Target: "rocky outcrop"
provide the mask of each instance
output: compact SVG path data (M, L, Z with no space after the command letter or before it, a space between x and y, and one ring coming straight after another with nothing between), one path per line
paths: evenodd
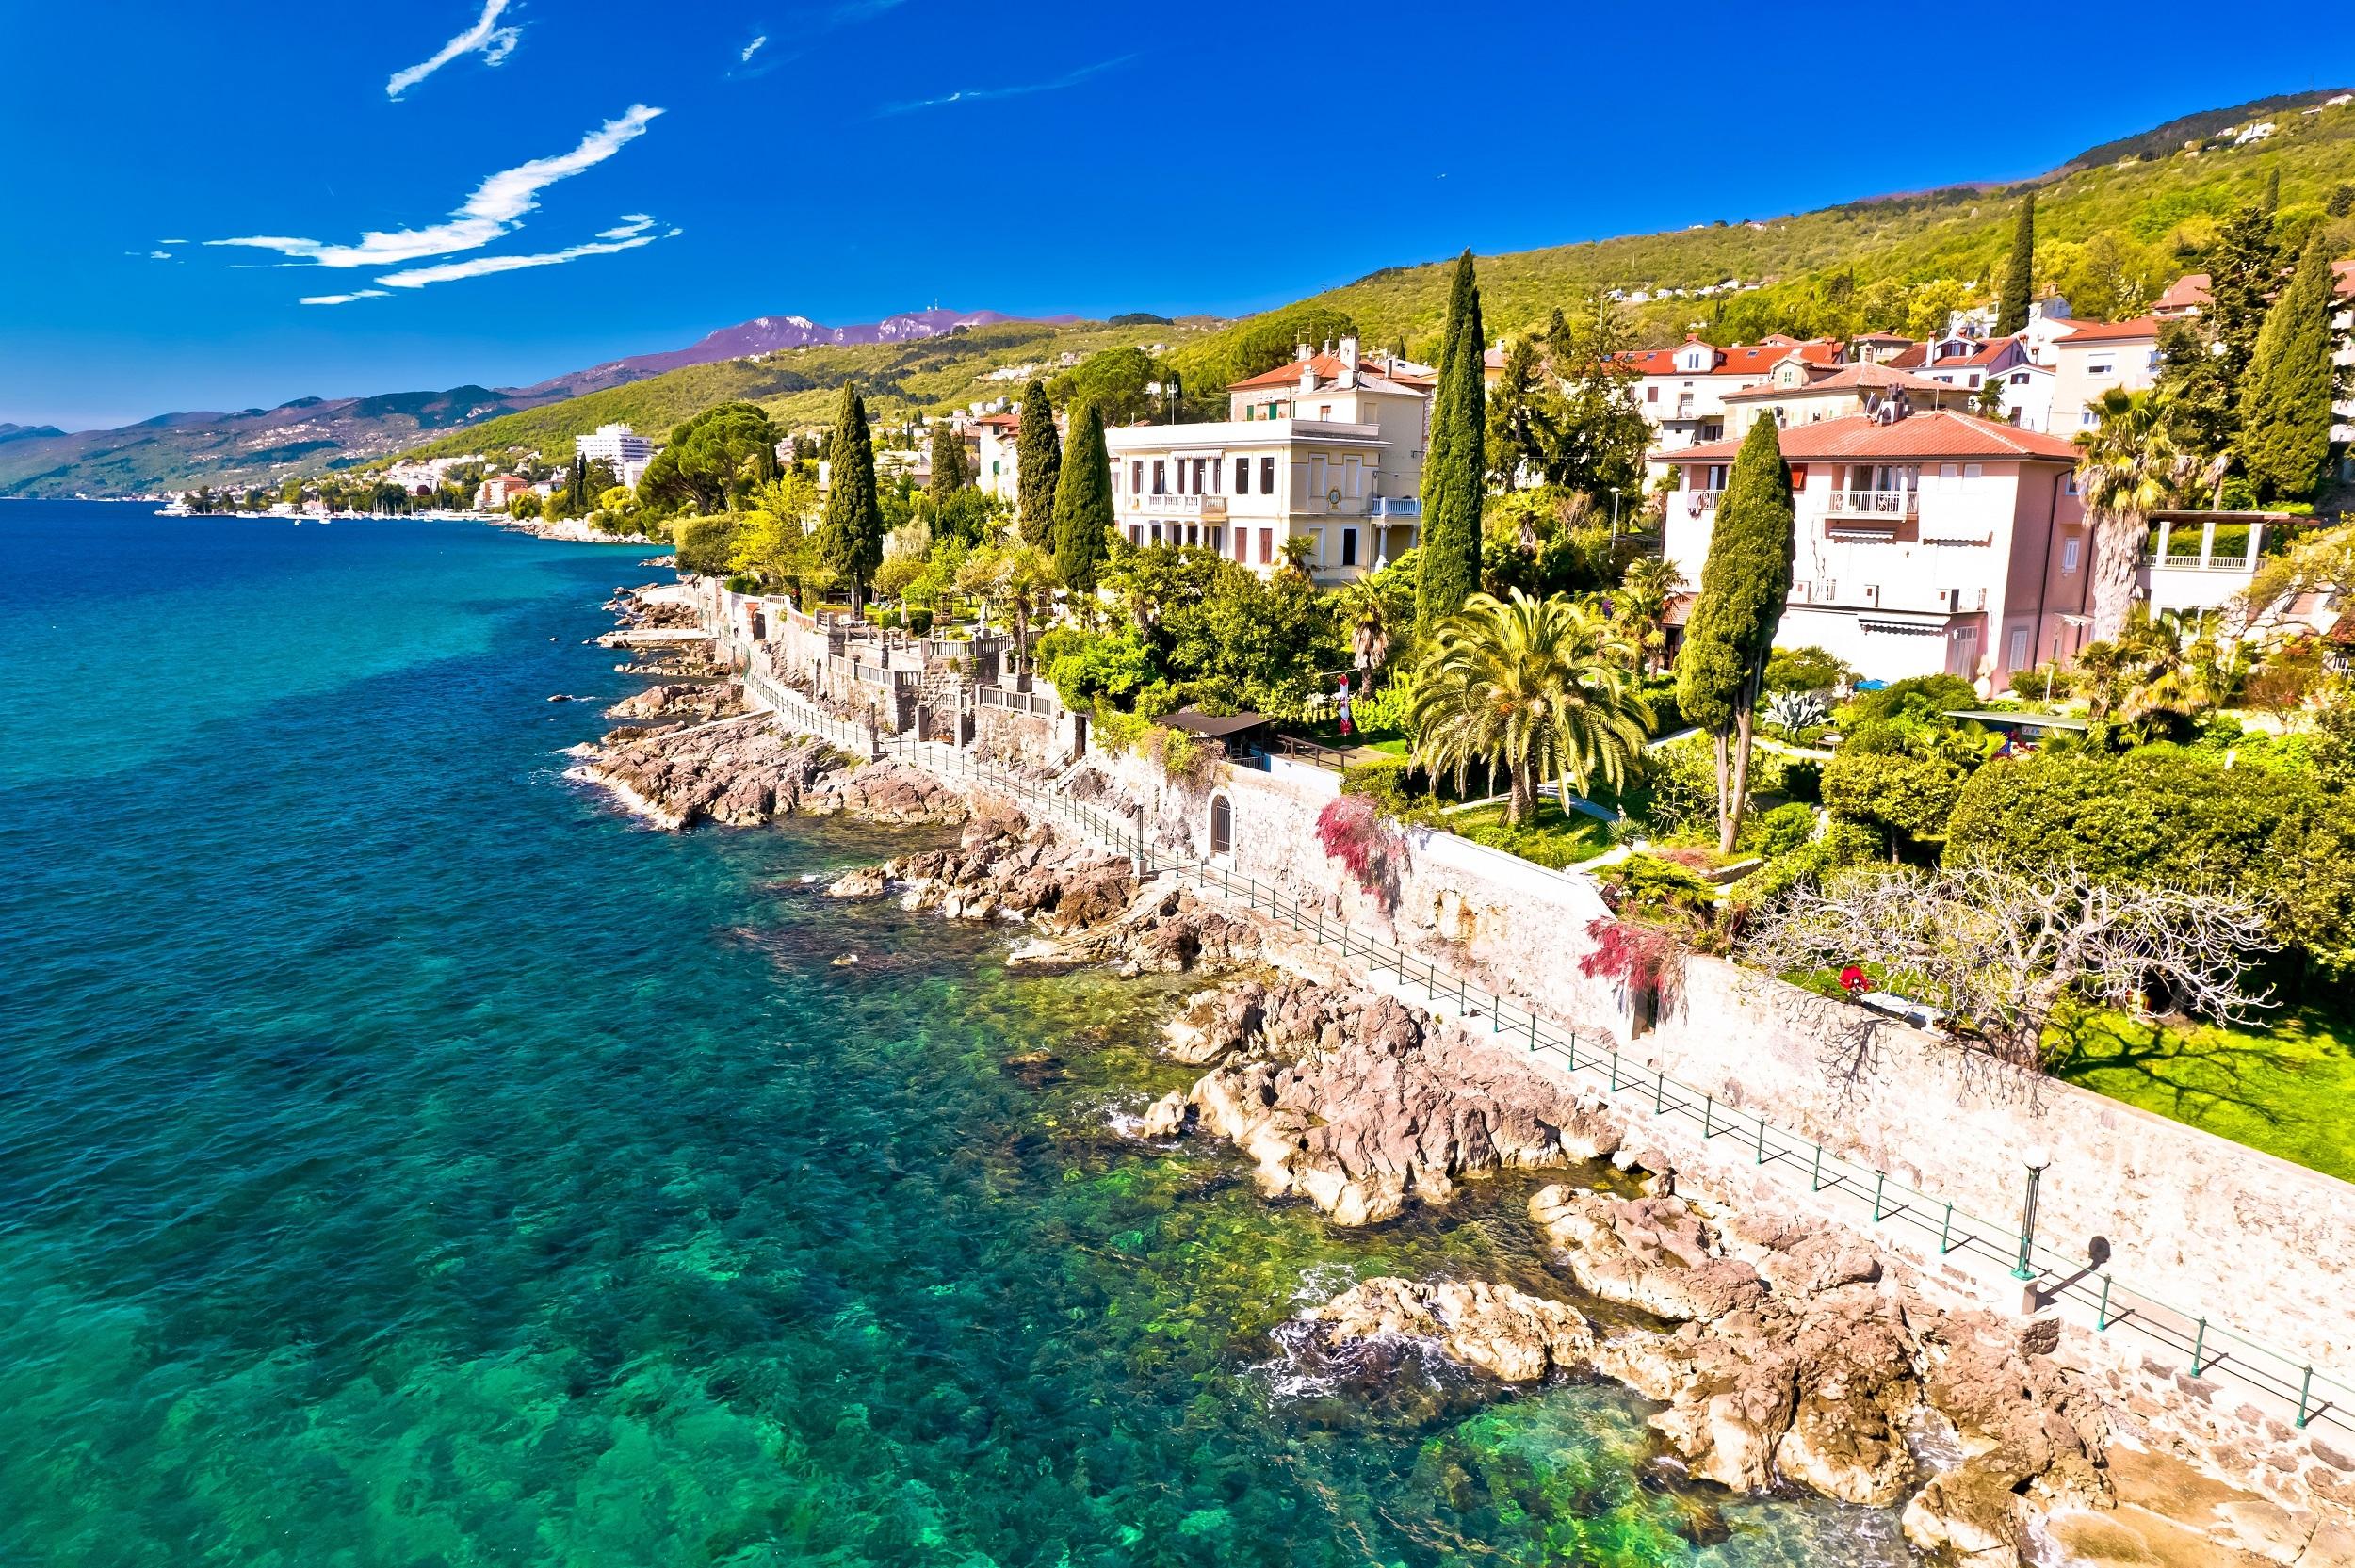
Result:
M784 736L755 718L613 739L590 751L578 773L613 789L624 803L662 827L677 829L706 821L731 826L755 826L795 813L817 815L850 812L890 822L957 820L965 814L963 798L929 775L893 764L853 765L823 741Z
M901 886L903 905L911 909L936 909L949 918L978 919L1002 915L1033 920L1046 931L1077 931L1125 914L1136 892L1133 870L1126 858L1102 854L1046 824L1034 825L1001 806L986 805L974 812L956 849L927 850L894 858L876 869L885 884Z
M744 690L739 682L657 684L623 700L607 710L608 718L631 720L680 720L705 722L745 713Z
M1302 1195L1343 1225L1376 1222L1398 1214L1408 1198L1447 1202L1459 1179L1511 1166L1541 1166L1600 1157L1617 1147L1619 1131L1600 1107L1512 1058L1390 998L1347 994L1300 979L1249 979L1194 998L1167 1033L1171 1051L1184 1060L1213 1066L1190 1093L1203 1128L1234 1141L1254 1162L1259 1188L1270 1197Z
M1448 1357L1483 1369L1505 1382L1521 1382L1584 1369L1591 1360L1595 1341L1584 1317L1566 1303L1528 1295L1504 1285L1483 1282L1417 1283L1392 1276L1367 1280L1324 1304L1304 1310L1302 1319L1317 1326L1331 1344L1348 1344L1391 1335L1436 1341Z

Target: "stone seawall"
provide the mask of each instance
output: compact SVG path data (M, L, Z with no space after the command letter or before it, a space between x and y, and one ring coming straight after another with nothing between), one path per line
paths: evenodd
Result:
M2038 1242L2182 1311L2184 1329L2204 1313L2219 1331L2207 1358L2243 1353L2221 1332L2229 1325L2286 1358L2266 1369L2295 1386L2300 1362L2346 1378L2355 1366L2355 1187L2070 1085L2022 1081L1972 1062L1932 1036L1889 1024L1872 1031L1867 1070L1843 1077L1830 1063L1854 1040L1858 1011L1715 959L1688 959L1677 996L1639 1033L1618 985L1582 974L1590 924L1607 912L1591 878L1549 870L1442 832L1400 832L1376 886L1362 887L1320 848L1316 817L1340 790L1336 774L1278 757L1263 768L1218 767L1204 781L1172 782L1142 757L1098 757L1118 806L1140 810L1154 858L1204 862L1260 882L1592 1038L1618 1040L1629 1062L1659 1070L1755 1124L1756 1116L1973 1216L2012 1227L2022 1209L2024 1151L2041 1144L2053 1156L2041 1187ZM1035 777L1051 773L1064 759L1028 752L1053 743L1043 725L990 723L986 752ZM1940 1261L1935 1239L1892 1224L1889 1240ZM1228 842L1213 853L1213 803L1223 799Z

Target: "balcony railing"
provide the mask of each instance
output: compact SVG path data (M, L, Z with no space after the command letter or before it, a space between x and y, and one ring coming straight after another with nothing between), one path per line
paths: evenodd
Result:
M1369 499L1367 516L1379 519L1388 518L1421 519L1421 504L1419 498L1406 498L1375 496Z
M1829 513L1834 516L1896 518L1915 515L1918 511L1918 492L1910 489L1836 491L1829 495Z
M1194 515L1210 517L1226 517L1227 510L1227 498L1222 495L1165 493L1161 493L1129 494L1126 498L1125 509L1168 515Z

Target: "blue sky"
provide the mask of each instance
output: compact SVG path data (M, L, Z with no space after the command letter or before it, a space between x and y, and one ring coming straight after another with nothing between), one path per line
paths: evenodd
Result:
M2353 76L2313 34L2313 8L2253 0L2218 31L2214 6L2081 4L2050 20L2047 43L2021 38L2015 78L1965 44L2002 43L1998 13L1922 7L1743 6L1712 10L1366 0L1347 9L1219 0L1145 7L1031 0L988 8L932 0L694 0L662 7L588 0L401 0L396 5L7 1L0 32L0 420L89 428L182 409L267 406L294 397L528 381L622 354L667 348L763 313L851 323L933 303L1021 313L1249 312L1403 262L1803 209L1864 194L2040 171L2087 145L2190 111ZM1875 91L1894 105L1894 134L1876 134ZM1949 62L1978 90L1941 85Z

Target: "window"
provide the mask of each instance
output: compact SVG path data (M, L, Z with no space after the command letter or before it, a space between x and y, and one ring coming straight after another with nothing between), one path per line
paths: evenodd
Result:
M1341 566L1352 567L1358 563L1358 529L1353 526L1341 528Z
M1232 807L1228 797L1223 793L1213 796L1210 803L1210 852L1214 855L1226 853L1231 850L1232 833Z
M1189 523L1185 526L1184 543L1190 547L1197 546L1201 543L1199 529L1200 525Z
M1144 541L1144 527L1142 524L1130 524L1129 530L1130 543L1141 546Z
M1223 549L1223 525L1211 525L1207 531L1207 547L1215 554Z
M1311 456L1309 463L1309 487L1311 503L1322 500L1326 492L1326 460L1323 455Z
M2024 628L2016 628L2010 634L2010 643L2008 668L2015 671L2027 667L2029 656L2029 632Z
M1166 493L1166 482L1165 464L1162 460L1154 460L1152 463L1152 494L1159 495Z
M2016 371L2010 375L2010 384L2017 386L2026 386L2030 380L2030 373L2023 371Z
M2093 427L2097 422L2097 417L2095 412L2089 408L2081 412L2081 425L2087 428Z
M1331 420L1333 416L1333 404L1319 405L1318 416L1320 420Z
M1976 462L1970 462L1963 465L1962 476L1966 479L1975 479L1983 477L1983 464Z
M2087 375L2094 377L2106 377L2115 374L2115 361L2105 359L2089 362L2087 367Z
M2077 538L2071 538L2064 542L2062 563L2062 569L2065 574L2074 574L2079 567L2081 542Z
M1347 497L1356 498L1362 495L1363 466L1359 459L1353 457L1344 460L1342 490Z
M1645 399L1647 403L1656 403L1659 399L1659 388L1655 386L1647 386Z
M1163 542L1162 531L1164 525L1159 521L1150 524L1150 541L1153 545L1158 546Z
M1239 458L1234 461L1234 494L1239 495L1245 495L1250 493L1249 480L1249 460L1245 458Z
M1234 542L1235 559L1239 564L1247 563L1248 552L1249 529L1238 527Z
M1143 481L1144 463L1142 460L1133 460L1130 489L1131 494L1142 494L1144 486Z
M1981 374L1977 372L1972 372L1969 379L1969 385L1973 388L1978 388L1982 381Z
M2066 475L2064 481L2064 493L2073 496L2078 493L2078 477L2073 469Z
M1263 527L1259 530L1259 564L1271 564L1273 559L1273 529Z
M1272 456L1267 456L1260 459L1260 492L1264 494L1274 494L1275 491L1275 459Z
M1960 472L1958 464L1948 462L1940 464L1939 477L1943 479L1949 479L1957 477Z
M1195 494L1203 493L1208 477L1209 460L1202 458L1194 459L1193 490Z

